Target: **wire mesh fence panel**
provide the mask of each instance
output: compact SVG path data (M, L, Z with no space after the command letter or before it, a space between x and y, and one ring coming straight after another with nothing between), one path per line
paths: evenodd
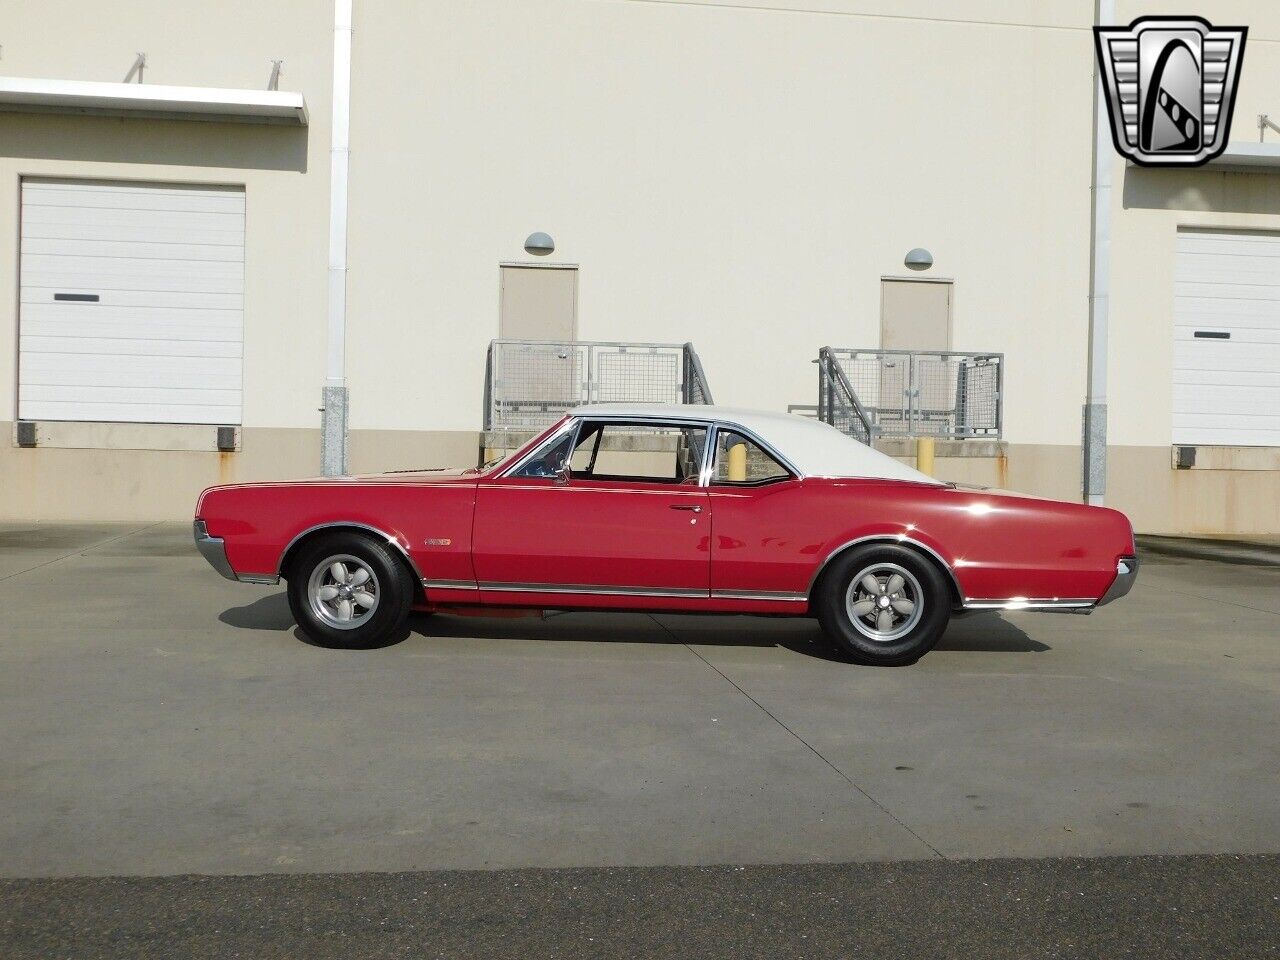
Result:
M666 404L710 402L710 391L692 345L590 342L586 341L558 342L495 340L490 343L485 390L485 429L500 431L538 431L552 424L571 408L588 403L643 403Z
M824 347L819 354L820 370L827 371L820 379L819 417L861 440L864 433L876 438L929 436L956 439L1000 436L1002 423L1002 354L972 354L957 352L922 352L883 350L860 350ZM842 393L839 382L845 384L843 404L832 399Z
M613 347L589 347L594 357L591 402L608 403L652 403L673 404L681 402L681 372L683 352L680 348L654 347L647 348L627 346Z

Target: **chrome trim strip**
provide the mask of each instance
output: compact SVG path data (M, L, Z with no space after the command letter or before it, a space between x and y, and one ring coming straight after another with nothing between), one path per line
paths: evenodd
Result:
M817 581L830 562L843 551L859 544L871 542L882 542L892 544L909 544L929 554L946 570L955 589L956 596L962 598L962 606L965 601L964 595L952 568L936 550L921 542L905 535L887 534L877 534L862 537L843 543L828 554L819 566L810 580L805 594L810 596Z
M334 528L353 528L376 534L381 537L398 551L408 563L416 578L422 580L421 574L415 562L399 539L382 530L367 524L351 521L336 521L315 525L302 531L292 538L281 553L277 565L276 573L278 577L283 574L282 563L289 552L301 539L318 530Z
M225 552L225 539L209 536L205 521L197 519L193 521L193 536L195 544L199 552L214 569L224 578L233 581L237 581L237 576L230 565Z
M279 583L280 579L279 575L269 574L241 574L236 576L239 582L250 584L269 585L274 585Z
M559 584L480 582L478 585L481 590L499 592L538 593L564 593L594 595L613 595L655 597L708 598L708 590L692 588L668 588Z
M783 591L722 590L712 590L710 595L712 599L729 599L795 602L807 602L808 598L805 594Z
M479 586L477 582L473 580L448 580L422 579L421 583L424 588L445 589L476 590Z
M1006 600L965 600L961 606L964 610L1069 610L1092 609L1097 603L1091 599L1027 598L1011 598Z

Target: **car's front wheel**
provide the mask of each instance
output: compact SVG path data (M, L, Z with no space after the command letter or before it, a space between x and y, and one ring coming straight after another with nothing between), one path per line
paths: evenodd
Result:
M384 543L360 533L344 531L327 534L306 545L291 565L288 580L289 603L297 624L309 638L320 645L345 648L366 648L379 646L393 637L403 626L413 599L413 581L405 566Z
M890 544L868 544L838 557L826 571L813 599L816 613L826 635L838 649L859 663L890 666L912 663L930 650L941 636L950 618L951 591L939 568L912 549Z

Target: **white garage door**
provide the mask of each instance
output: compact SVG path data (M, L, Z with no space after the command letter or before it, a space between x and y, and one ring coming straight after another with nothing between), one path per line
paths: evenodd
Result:
M1176 263L1173 391L1173 444L1181 445L1280 446L1280 235L1244 232L1185 230L1179 232Z
M23 179L21 212L19 418L26 420L54 420L240 424L241 414L245 197L242 189Z

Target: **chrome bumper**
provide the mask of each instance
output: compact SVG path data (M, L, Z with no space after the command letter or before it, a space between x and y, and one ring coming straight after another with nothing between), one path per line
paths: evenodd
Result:
M1138 560L1135 556L1121 557L1117 564L1116 576L1112 584L1096 605L1100 606L1107 604L1128 594L1136 580L1138 569Z
M224 539L209 536L205 522L201 520L195 520L193 524L193 533L196 546L200 553L217 572L228 580L239 581L226 556Z

